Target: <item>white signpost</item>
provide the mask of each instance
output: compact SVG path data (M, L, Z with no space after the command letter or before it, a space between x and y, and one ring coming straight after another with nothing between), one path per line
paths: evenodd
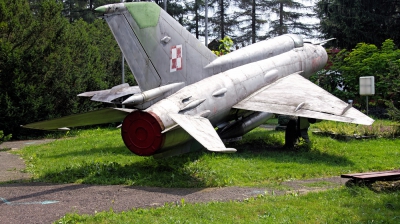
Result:
M360 77L359 79L360 91L360 95L362 96L366 96L366 113L368 116L368 96L376 94L375 93L375 87L374 76L366 76L364 77Z

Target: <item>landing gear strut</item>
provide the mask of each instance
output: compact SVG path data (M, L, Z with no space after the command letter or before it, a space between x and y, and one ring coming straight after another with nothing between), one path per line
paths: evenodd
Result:
M288 148L293 148L296 143L297 143L298 139L297 123L297 119L290 119L288 123L287 124L285 132L285 147Z

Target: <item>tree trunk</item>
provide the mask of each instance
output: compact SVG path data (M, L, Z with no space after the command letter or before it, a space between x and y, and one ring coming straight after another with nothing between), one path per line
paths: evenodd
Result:
M255 43L256 41L256 0L252 0L252 16L251 14L252 18L252 43Z
M199 39L199 14L198 9L199 11L199 7L198 4L199 6L198 0L196 0L195 3L194 9L195 13L195 30L196 38Z
M224 0L220 0L221 16L220 20L221 38L222 40L225 36L224 20Z
M279 21L279 33L277 34L282 35L283 35L283 3L278 3L280 4L279 15L280 16Z

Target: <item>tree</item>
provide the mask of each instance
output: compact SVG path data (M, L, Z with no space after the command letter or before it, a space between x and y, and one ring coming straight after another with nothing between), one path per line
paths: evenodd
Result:
M219 43L218 50L212 51L212 52L218 56L222 56L228 54L230 52L233 45L233 42L229 36L225 36L224 38L219 41Z
M264 12L266 8L264 1L254 0L240 0L236 2L238 8L242 10L236 13L235 17L238 22L239 31L242 33L234 40L238 43L255 43L256 41L265 39L265 36L260 36L257 32L259 33L261 29L262 25L266 24L267 22L264 17L265 17Z
M62 11L64 16L69 19L70 24L71 23L80 19L82 19L87 22L94 22L97 16L95 12L94 13L94 9L100 6L108 4L117 3L121 1L111 0L63 0L63 11Z
M214 13L214 15L211 19L210 17L209 20L213 27L212 32L213 30L213 36L215 36L219 38L220 39L224 39L225 35L230 37L235 41L236 36L235 33L235 28L238 23L232 16L228 14L226 10L230 7L230 0L217 0L210 3L215 5L217 5L217 9Z
M82 20L78 20L71 24L61 15L62 5L51 0L42 0L32 12L27 1L23 0L0 0L0 90L0 128L6 135L12 133L14 138L18 138L20 131L19 125L32 122L86 111L97 108L100 104L76 97L76 95L82 92L109 88L120 83L121 53L106 23L100 19L90 24Z
M341 48L351 49L355 47L357 43L363 42L378 45L380 44L388 38L392 39L398 44L400 40L400 31L398 27L400 23L400 1L394 0L384 0L380 1L368 0L319 0L316 4L315 11L320 21L320 30L323 38L330 38L335 37L337 41L329 43Z
M185 6L186 5L181 2L183 1L175 0L171 0L167 1L167 13L177 20L180 24L184 25L184 14L185 16L187 12L187 8L183 6ZM163 9L164 9L164 0L154 0L154 2L158 5ZM133 2L136 0L130 0Z
M204 36L204 31L202 33L200 29L204 30L203 22L205 20L205 16L202 15L202 11L203 12L205 8L204 6L205 4L204 0L193 0L193 1L185 3L185 6L189 15L192 18L186 18L188 19L184 20L184 24L189 32L193 32L198 40L200 36Z
M310 8L301 3L297 1L289 0L270 0L265 3L270 10L273 14L277 15L277 19L271 20L270 27L269 31L267 33L267 37L272 37L277 36L288 33L300 34L304 36L312 36L312 32L314 28L315 28L313 24L308 24L301 21L304 17L310 17L315 16L311 13L301 12Z

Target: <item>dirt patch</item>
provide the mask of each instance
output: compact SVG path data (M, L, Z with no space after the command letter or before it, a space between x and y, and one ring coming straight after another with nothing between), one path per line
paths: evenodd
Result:
M28 179L31 177L29 173L24 173L23 171L25 168L25 164L24 162L19 156L8 153L10 152L5 151L1 151L0 154L0 182L15 181L20 181Z
M400 191L400 180L395 180L397 181L378 181L371 184L370 187L373 190L377 192L389 192Z
M54 139L46 139L42 140L31 140L17 141L3 142L0 146L0 182L4 182L11 181L17 182L32 178L31 175L22 171L25 169L25 164L23 160L17 155L11 154L10 151L17 150L29 145L36 144L41 144L49 142L54 141Z
M4 142L0 144L0 151L5 151L3 150L8 149L15 150L20 149L26 146L37 144L42 144L54 141L56 139L43 139L39 140L30 140L12 141Z
M284 193L289 193L293 193L302 194L310 192L322 191L335 188L342 186L344 186L348 180L340 177L330 177L328 178L311 179L305 180L301 180L287 181L282 183L283 186L286 186L290 189Z

